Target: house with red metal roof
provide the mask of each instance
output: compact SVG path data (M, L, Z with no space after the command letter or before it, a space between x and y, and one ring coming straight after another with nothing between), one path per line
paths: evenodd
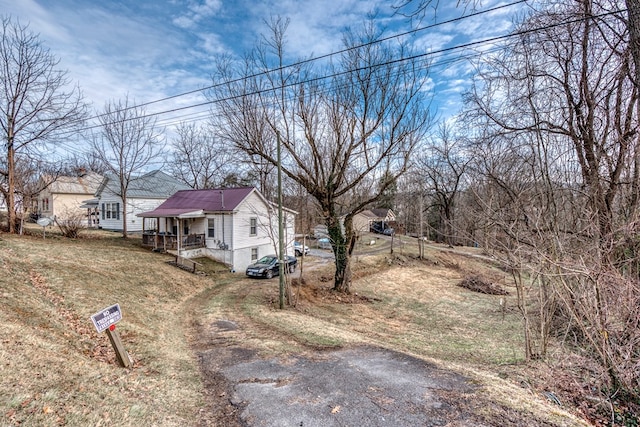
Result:
M205 256L215 259L229 266L232 271L243 271L249 265L265 255L277 253L278 243L278 218L277 207L269 201L254 187L192 190L178 191L153 210L137 214L144 219L151 219L152 228L143 230L143 244L158 250L168 251L184 258L193 258ZM295 212L289 209L284 209L285 240L286 254L293 255Z

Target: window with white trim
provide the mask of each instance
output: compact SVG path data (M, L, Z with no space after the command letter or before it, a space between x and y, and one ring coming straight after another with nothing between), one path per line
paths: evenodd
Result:
M254 262L258 260L258 248L251 248L251 262Z
M208 221L207 236L210 238L214 238L215 236L215 222L214 218L209 218Z
M257 219L256 217L252 217L251 219L250 217L250 236L256 236L257 234Z
M102 219L114 219L118 220L120 219L119 210L119 203L103 203L102 206Z

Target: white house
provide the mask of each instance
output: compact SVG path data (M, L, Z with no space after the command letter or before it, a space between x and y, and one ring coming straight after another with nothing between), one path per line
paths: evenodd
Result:
M207 256L227 264L232 270L243 271L250 264L265 255L277 253L278 243L278 216L277 207L270 202L256 189L252 187L179 191L153 210L138 214L140 218L153 219L155 224L151 229L146 226L143 236L143 243L156 249L171 251L177 255L187 258ZM284 234L285 252L290 255L294 254L293 244L295 233L295 212L284 208Z
M95 194L98 201L100 220L100 228L118 231L123 231L123 211L126 207L127 232L138 232L143 230L143 221L137 214L154 209L176 192L182 190L190 188L176 179L159 170L156 170L131 179L127 192L127 204L125 208L120 193L120 186L119 179L113 175L107 174L103 179Z

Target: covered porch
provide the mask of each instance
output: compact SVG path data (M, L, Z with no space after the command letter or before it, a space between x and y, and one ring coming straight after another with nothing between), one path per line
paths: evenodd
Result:
M173 250L202 248L206 247L205 234L189 234L181 237L170 233L151 231L144 231L142 237L142 246L149 247L154 249Z
M153 248L153 250L174 251L179 255L184 251L206 247L206 234L200 230L194 230L194 226L199 219L204 220L205 216L202 210L193 210L171 209L160 210L156 210L139 214L137 215L143 218L142 246Z

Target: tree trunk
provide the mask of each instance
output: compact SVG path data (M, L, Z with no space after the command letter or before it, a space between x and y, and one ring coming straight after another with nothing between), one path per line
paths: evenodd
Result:
M8 185L7 198L8 220L8 230L11 234L15 233L15 224L16 220L15 209L15 151L13 145L12 130L10 125L9 133L8 154Z
M334 290L343 293L350 293L351 277L351 258L353 250L355 246L355 236L352 224L352 216L346 215L342 226L339 218L334 214L329 218L328 225L328 231L335 257L335 262L336 268L334 280Z
M124 178L121 174L120 181L121 184L120 189L120 194L122 201L122 227L123 225L122 232L122 236L125 240L128 238L126 206L128 197L127 198L128 187L130 183L129 178L124 186Z
M126 203L126 198L123 198L122 215L122 219L123 229L122 234L124 239L128 238L127 225Z

